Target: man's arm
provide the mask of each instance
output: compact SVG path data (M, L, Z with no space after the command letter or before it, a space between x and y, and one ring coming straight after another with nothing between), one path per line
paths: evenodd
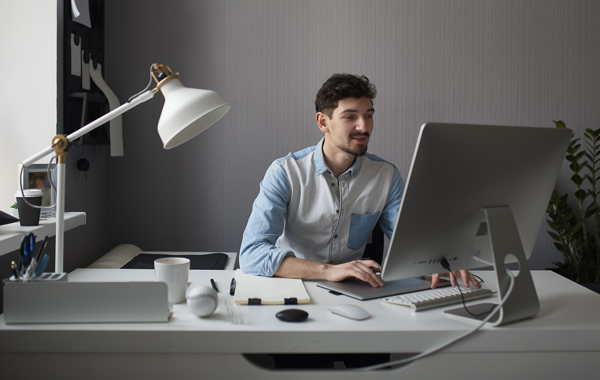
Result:
M274 245L283 232L290 194L289 184L286 175L280 166L275 162L268 169L260 185L260 191L254 202L251 214L244 232L240 252L240 267L245 273L269 277L274 275L281 261L288 255L293 255L292 252L279 249Z
M392 186L388 195L385 207L382 211L379 224L388 239L391 239L404 192L405 184L397 168L394 167L394 175L392 181Z
M333 265L310 260L300 259L292 256L288 256L284 258L274 276L283 277L317 280L340 281L349 278L356 278L366 282L375 287L379 287L384 285L383 281L376 275L372 268L381 270L381 266L376 262L372 260L357 260L343 264Z

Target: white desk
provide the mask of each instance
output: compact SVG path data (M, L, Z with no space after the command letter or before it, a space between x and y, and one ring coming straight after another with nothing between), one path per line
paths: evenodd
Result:
M39 226L22 226L17 222L0 226L0 256L4 255L19 249L22 237L28 233L34 233L37 237L38 241L43 240L46 235L51 237L55 235L56 218L49 218L47 219L41 219ZM66 231L85 224L86 222L86 214L83 212L70 212L65 214L65 222L64 227Z
M554 379L596 377L600 366L600 296L549 271L535 271L533 276L541 303L541 311L536 318L496 328L486 328L438 353L402 368L367 373L346 370L318 371L274 371L256 367L244 359L239 353L303 353L420 352L469 328L472 324L443 317L441 308L418 313L376 300L363 302L329 294L312 282L305 282L312 304L297 306L309 312L310 316L306 322L296 324L281 322L275 318L275 313L286 306L229 306L233 314L226 313L231 298L227 292L233 271L192 271L190 281L208 284L213 277L221 291L219 308L210 318L200 319L188 313L185 304L176 305L172 319L167 323L137 324L7 325L0 319L0 374L2 378L38 378L45 377L65 379L131 379L199 378L208 379L315 379L330 378L334 379L449 378L480 377L488 379L525 378ZM79 269L70 274L71 281L92 281L153 280L153 270ZM372 317L365 321L353 321L328 313L327 305L356 302L368 310ZM491 272L475 272L487 281L486 286L491 286Z

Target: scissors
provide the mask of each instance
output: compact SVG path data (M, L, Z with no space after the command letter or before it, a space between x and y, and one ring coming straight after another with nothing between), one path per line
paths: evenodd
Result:
M29 266L33 258L33 253L35 246L35 236L33 233L29 233L22 238L20 250L22 263L25 268Z

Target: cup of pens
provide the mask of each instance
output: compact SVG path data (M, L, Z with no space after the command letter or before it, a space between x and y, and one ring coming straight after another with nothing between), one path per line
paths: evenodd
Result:
M11 268L13 275L15 281L25 281L34 280L42 275L47 266L49 261L49 257L44 251L48 241L48 236L45 237L38 250L35 249L36 245L36 236L32 233L27 233L22 239L20 247L20 256L18 262L12 261Z

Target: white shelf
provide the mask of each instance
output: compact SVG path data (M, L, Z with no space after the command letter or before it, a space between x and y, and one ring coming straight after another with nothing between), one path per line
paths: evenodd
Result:
M40 224L37 226L26 227L20 226L19 222L12 223L0 226L0 256L4 255L11 252L19 249L22 237L26 234L31 232L37 235L37 241L43 240L45 236L53 237L55 234L56 223L54 218L40 220ZM69 212L65 214L65 223L64 227L66 231L86 224L86 216L85 212Z

